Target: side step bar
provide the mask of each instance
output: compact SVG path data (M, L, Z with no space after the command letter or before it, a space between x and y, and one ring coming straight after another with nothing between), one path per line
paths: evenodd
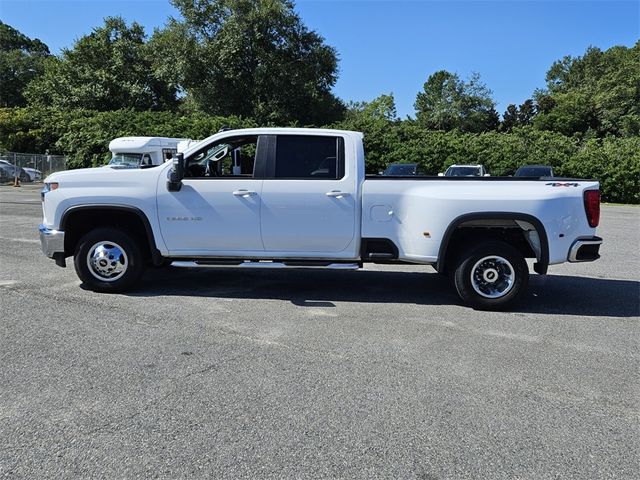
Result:
M235 266L245 268L321 268L351 270L357 270L361 266L357 263L341 263L319 262L305 262L298 260L288 262L282 261L254 261L248 260L242 261L232 260L224 261L226 260L214 261L205 260L201 261L172 261L171 266L183 268L207 268L225 266Z

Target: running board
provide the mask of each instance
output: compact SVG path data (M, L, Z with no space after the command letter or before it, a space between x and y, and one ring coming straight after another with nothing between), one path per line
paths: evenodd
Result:
M317 262L304 262L297 260L289 262L259 261L250 261L252 260L238 261L233 260L227 261L224 260L216 261L203 260L205 261L173 261L170 266L184 268L207 268L225 266L234 266L246 268L321 268L351 270L357 270L361 266L357 263L339 263Z

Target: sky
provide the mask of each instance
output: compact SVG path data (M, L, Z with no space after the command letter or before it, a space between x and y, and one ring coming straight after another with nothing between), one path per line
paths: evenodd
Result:
M442 69L457 73L466 80L475 71L492 91L500 114L510 103L519 104L531 96L534 90L545 86L545 74L552 63L566 55L579 56L590 46L606 49L616 45L632 46L640 37L640 0L617 1L543 0L461 1L397 0L297 0L296 9L306 25L323 36L327 44L336 48L339 55L339 77L333 92L345 101L369 101L381 94L393 93L400 117L413 116L415 98L430 74ZM163 26L169 16L180 16L167 0L0 0L0 19L32 38L40 38L56 55L63 48L71 48L75 40L102 24L103 17L118 15L143 25L148 34Z

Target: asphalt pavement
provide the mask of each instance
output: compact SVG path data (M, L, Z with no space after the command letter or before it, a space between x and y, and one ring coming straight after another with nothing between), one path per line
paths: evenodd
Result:
M640 207L604 206L598 234L605 239L599 262L552 266L548 276L532 275L527 298L511 312L479 312L462 306L448 282L427 266L367 266L361 271L212 269L200 270L171 268L147 271L139 288L127 294L98 294L82 289L71 264L64 270L42 255L36 229L42 215L37 185L0 189L0 478L263 478L570 479L639 478L640 452Z

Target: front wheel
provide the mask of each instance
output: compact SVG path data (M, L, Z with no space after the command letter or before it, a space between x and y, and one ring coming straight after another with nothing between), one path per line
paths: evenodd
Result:
M91 231L83 236L78 243L74 257L74 265L78 276L86 286L95 291L102 292L120 292L129 289L140 277L144 269L142 253L136 241L122 231L114 228L101 228Z
M526 290L529 276L528 267L524 256L516 249L507 243L498 241L484 242L469 252L462 255L454 273L454 284L459 295L466 304L476 309L483 310L503 310L514 304Z

